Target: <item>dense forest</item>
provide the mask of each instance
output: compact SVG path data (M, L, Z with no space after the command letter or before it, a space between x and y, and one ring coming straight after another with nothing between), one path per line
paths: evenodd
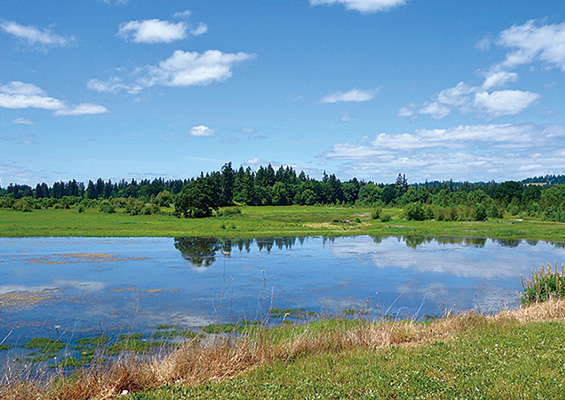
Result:
M45 208L64 208L77 207L80 213L90 207L98 207L100 211L110 213L119 208L132 215L161 213L163 207L174 207L174 214L178 217L209 217L221 207L239 205L329 205L370 207L375 209L374 217L379 219L381 207L402 207L406 219L419 220L430 219L451 221L456 220L479 220L501 218L506 214L561 222L565 222L565 175L528 178L522 181L490 182L468 182L438 181L409 184L404 174L399 174L395 183L389 184L360 181L355 178L342 182L334 175L324 174L321 180L311 178L303 172L298 173L290 167L281 167L276 170L270 165L253 170L249 168L234 169L231 163L227 163L219 170L186 180L166 180L162 179L121 181L116 183L99 179L85 184L74 180L67 182L55 182L51 187L45 183L37 184L34 188L27 185L11 184L6 188L0 188L0 207L23 211ZM239 212L235 209L220 212Z

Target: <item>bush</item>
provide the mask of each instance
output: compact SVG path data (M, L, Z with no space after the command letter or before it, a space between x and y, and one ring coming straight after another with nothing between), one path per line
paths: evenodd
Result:
M547 269L542 266L539 271L532 271L532 280L528 279L525 283L522 277L521 278L522 287L524 288L524 292L520 300L525 306L533 303L545 301L551 298L560 298L565 297L565 265L562 264L561 271L558 270L557 263L554 264L554 272L548 262Z
M374 219L375 220L380 218L382 214L382 207L377 207L372 213L372 219Z
M387 215L382 216L381 219L382 222L388 222L392 220L390 219L392 219L390 215L387 214Z
M419 203L413 203L409 205L408 205L405 211L405 216L408 220L412 220L421 221L425 219L425 213L423 208L421 204Z
M242 212L241 208L237 207L232 207L234 208L225 208L216 212L215 215L219 217L224 216L229 217L242 214Z
M105 200L101 202L99 208L100 212L107 213L114 213L116 212L114 207L109 201Z
M487 216L487 212L485 207L483 205L479 204L474 207L473 214L473 220L478 221L482 221L486 220Z

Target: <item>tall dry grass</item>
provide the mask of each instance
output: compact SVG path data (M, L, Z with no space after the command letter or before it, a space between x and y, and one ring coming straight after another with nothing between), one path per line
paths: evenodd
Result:
M302 356L360 349L378 349L393 345L403 345L414 346L440 340L448 340L477 328L491 324L523 323L536 321L565 320L565 299L551 299L521 309L503 311L491 317L471 312L445 317L427 324L410 321L381 322L352 328L348 325L325 331L313 330L308 326L304 329L295 331L294 335L283 341L274 341L264 330L256 334L242 337L212 335L204 339L195 339L173 352L148 359L141 359L133 355L126 355L106 364L95 364L79 371L71 377L56 375L45 379L26 377L1 381L0 398L12 400L26 400L30 399L61 400L113 399L122 394L158 388L166 384L191 385L233 377L258 366L277 361L284 361Z

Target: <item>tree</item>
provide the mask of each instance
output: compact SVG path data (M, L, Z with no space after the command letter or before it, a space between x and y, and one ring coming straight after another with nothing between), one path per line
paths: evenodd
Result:
M210 181L210 177L201 177L186 185L176 198L174 215L180 218L182 216L196 218L208 217L212 216L214 210L219 209L221 193Z

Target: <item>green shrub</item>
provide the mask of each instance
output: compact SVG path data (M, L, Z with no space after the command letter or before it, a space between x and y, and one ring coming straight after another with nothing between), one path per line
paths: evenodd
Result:
M371 216L373 217L371 218L375 220L380 218L382 214L382 207L378 207L374 209Z
M532 280L528 279L525 283L521 276L521 281L524 292L520 300L525 306L533 303L545 301L551 298L560 298L565 297L565 265L562 264L560 272L555 262L554 270L552 270L551 264L547 263L547 269L542 266L540 270L536 271L532 270Z
M486 220L487 216L487 212L485 207L480 204L478 204L474 207L473 212L473 219L476 221L482 221Z
M114 207L109 201L105 200L100 203L99 210L104 213L114 213L116 212Z
M423 208L421 204L419 203L412 203L407 206L404 213L405 217L409 220L423 221L425 218L425 213Z

